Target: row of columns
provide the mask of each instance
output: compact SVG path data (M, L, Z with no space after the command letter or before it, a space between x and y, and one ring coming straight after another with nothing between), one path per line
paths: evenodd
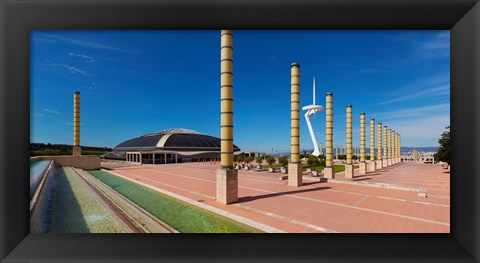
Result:
M142 154L140 153L126 153L126 161L129 162L137 162L142 163Z
M134 162L143 163L142 157L143 159L143 154L151 155L152 157L152 163L155 164L156 164L155 159L156 161L156 155L161 155L162 153L149 153L131 152L127 152L126 155L126 161L130 162ZM167 153L163 153L163 157L164 155L163 162L165 164L167 164ZM175 163L179 162L178 161L178 154L176 153L170 153L171 155L175 154ZM158 162L158 164L162 163L162 162Z
M386 126L382 127L381 123L378 124L377 132L378 136L378 156L376 161L375 156L375 119L370 119L370 160L367 161L365 157L366 149L366 113L360 113L360 145L359 154L360 164L359 166L360 174L365 174L368 172L395 164L400 161L400 135ZM291 156L289 165L288 184L294 186L300 186L302 183L302 174L301 167L299 163L299 126L300 76L300 67L298 63L291 64ZM326 154L325 156L326 166L323 171L325 178L335 178L335 173L333 167L333 93L326 93L326 103L325 107L326 117L326 130L325 134L326 142ZM349 178L353 178L354 172L354 168L352 160L352 114L352 105L348 105L346 109L346 154L345 177ZM335 153L338 158L338 145ZM382 128L384 129L382 142Z
M334 159L337 160L338 160L340 155L346 155L346 152L347 146L336 146L335 150ZM377 156L375 148L372 148L372 146L370 148L370 152L369 154L366 147L365 150L365 157L366 159L368 154L369 159L375 159L375 156ZM360 157L361 153L360 154L361 148L362 147L353 147L352 150L352 159L354 155L355 156L358 156L358 160L360 161ZM373 145L375 145L375 142L373 141L369 142L374 144ZM321 151L320 154L323 154Z
M335 149L335 158L333 159L339 159L339 155L346 155L347 150L347 146L339 146L337 145ZM376 151L373 145L371 144L375 145L375 141L371 141L370 153L367 152L366 147L365 150L365 159L368 153L368 155L371 160L372 156L373 156L374 159L376 155L375 153ZM361 147L353 147L352 150L352 154L358 156L360 159L361 151ZM322 151L319 153L323 154ZM372 130L374 131L375 129L373 128Z
M220 64L221 71L220 75L221 139L221 167L216 174L216 201L225 204L229 204L238 201L238 172L233 167L233 48L233 30L221 30L220 51L221 55ZM290 162L288 166L288 185L297 186L302 185L302 169L299 156L300 152L300 119L299 115L300 107L300 63L291 63L291 151ZM379 138L379 160L374 160L374 134L372 119L370 123L371 130L370 134L371 144L370 162L377 163L385 156L386 162L380 162L382 166L396 163L398 159L392 160L394 156L399 159L399 135L390 130L387 132L385 125L384 143L380 142L381 134ZM326 116L326 151L325 156L326 166L323 171L325 178L334 178L335 174L333 166L333 94L329 92L326 96L325 112ZM346 176L353 177L352 151L352 105L347 105L347 153ZM366 173L365 156L365 113L361 113L360 161L361 165L361 171ZM370 165L370 170L375 169L376 165ZM379 124L378 133L381 133L381 124ZM383 155L381 149L383 145Z
M378 124L377 132L378 138L378 155L376 161L374 153L375 145L375 119L370 119L370 159L367 163L365 159L366 124L365 113L360 113L360 153L359 174L365 174L368 172L372 172L383 167L387 167L400 162L400 156L401 152L400 143L400 135L393 130L385 126L382 127L382 123ZM352 131L351 127L352 117L352 106L348 105L346 109L347 117L346 137L347 145L347 163L345 167L345 178L353 178L354 174L352 165L349 161L349 152L351 152L351 145ZM383 127L383 142L382 139L382 129Z

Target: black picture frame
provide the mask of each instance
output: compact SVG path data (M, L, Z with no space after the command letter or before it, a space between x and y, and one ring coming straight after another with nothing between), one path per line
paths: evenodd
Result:
M278 0L274 1L134 1L14 0L0 0L1 28L0 151L0 260L7 262L159 262L167 261L224 262L238 261L307 262L405 262L480 262L479 196L480 100L480 2L472 0L355 1L309 1ZM30 31L39 29L240 29L434 29L451 30L451 125L452 147L451 195L451 234L445 234L259 234L255 235L235 234L182 234L178 235L98 234L29 234L28 183L30 116Z

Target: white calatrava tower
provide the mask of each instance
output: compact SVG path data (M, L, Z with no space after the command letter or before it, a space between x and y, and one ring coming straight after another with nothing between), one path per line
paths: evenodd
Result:
M323 111L323 107L315 104L315 76L313 79L313 104L311 105L306 106L302 107L302 110L306 110L307 111L305 115L306 123L307 123L314 147L314 152L313 150L312 155L316 156L320 156L320 151L315 138L312 126L310 120L310 115Z

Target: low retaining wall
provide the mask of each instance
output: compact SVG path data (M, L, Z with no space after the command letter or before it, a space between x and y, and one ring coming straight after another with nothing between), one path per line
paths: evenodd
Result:
M419 196L423 197L427 197L427 191L425 188L419 187L408 186L389 184L386 183L372 182L350 181L346 180L331 179L327 179L327 182L338 183L356 185L366 186L370 187L383 188L396 190L400 190L417 192Z
M30 162L33 162L43 160L53 160L56 166L63 167L71 167L80 168L86 170L93 170L100 169L100 156L38 156L34 157L30 157Z

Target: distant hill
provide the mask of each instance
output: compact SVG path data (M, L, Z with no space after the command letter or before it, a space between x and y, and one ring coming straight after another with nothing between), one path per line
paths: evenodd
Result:
M60 155L71 155L72 151L73 145L62 144L38 143L30 143L30 156L42 156L47 155L51 156ZM102 147L82 146L82 155L101 155L112 151L112 149L107 147Z
M408 147L404 146L406 147L401 147L401 151L403 152L407 152L411 151L416 150L420 152L437 152L439 148L440 147Z
M419 151L420 152L437 152L439 148L440 147L409 147L403 146L405 147L401 147L401 152L409 152L415 150ZM290 154L290 152L283 152L279 153L276 153L275 156L291 155ZM313 149L309 149L305 150L307 154L309 154L313 152ZM370 148L366 148L366 154L368 155L370 152ZM326 152L325 147L323 150L324 154ZM334 147L333 151L334 151L335 154L335 149L337 147ZM301 154L303 154L303 150L301 150ZM339 150L340 152L340 147ZM376 148L375 151L377 150Z

